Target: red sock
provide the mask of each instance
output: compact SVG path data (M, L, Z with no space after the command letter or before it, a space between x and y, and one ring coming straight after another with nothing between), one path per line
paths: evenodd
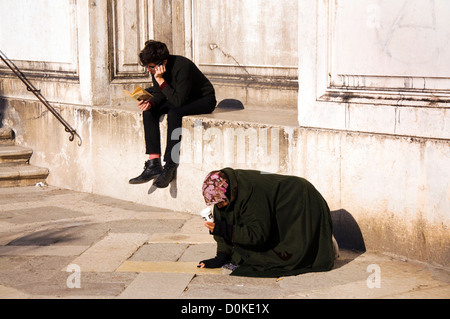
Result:
M156 159L156 158L160 158L160 155L158 154L149 154L149 160Z

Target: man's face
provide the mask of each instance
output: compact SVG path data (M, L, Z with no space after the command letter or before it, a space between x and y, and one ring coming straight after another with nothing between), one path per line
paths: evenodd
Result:
M167 59L157 63L149 63L147 66L147 71L152 74L154 74L156 73L156 69L157 67L162 65L166 65L168 60Z
M151 74L155 74L156 70L156 67L162 65L163 63L164 62L161 62L157 63L149 63L147 66L147 71L151 73Z

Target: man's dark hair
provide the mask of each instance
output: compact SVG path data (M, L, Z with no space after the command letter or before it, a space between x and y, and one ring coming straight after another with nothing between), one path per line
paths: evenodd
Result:
M139 57L141 62L143 66L147 66L149 63L153 63L157 64L169 58L169 51L165 43L153 40L146 41L144 49L140 52Z

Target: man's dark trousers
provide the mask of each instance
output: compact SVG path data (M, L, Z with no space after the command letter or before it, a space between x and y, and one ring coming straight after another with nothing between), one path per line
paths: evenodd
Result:
M164 114L167 114L167 144L164 156L164 161L167 163L179 163L179 149L172 154L174 148L181 140L181 136L182 118L188 115L207 114L214 111L216 104L216 100L214 96L206 96L180 107L176 107L169 102L154 107L149 110L143 112L143 119L146 147L146 154L161 154L161 139L159 121L160 117Z

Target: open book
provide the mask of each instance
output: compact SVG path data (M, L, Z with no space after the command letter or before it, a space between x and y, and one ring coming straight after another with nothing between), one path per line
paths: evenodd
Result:
M141 86L137 86L132 93L127 90L122 90L126 93L131 97L137 100L145 100L151 98L153 95L148 92L140 87Z

